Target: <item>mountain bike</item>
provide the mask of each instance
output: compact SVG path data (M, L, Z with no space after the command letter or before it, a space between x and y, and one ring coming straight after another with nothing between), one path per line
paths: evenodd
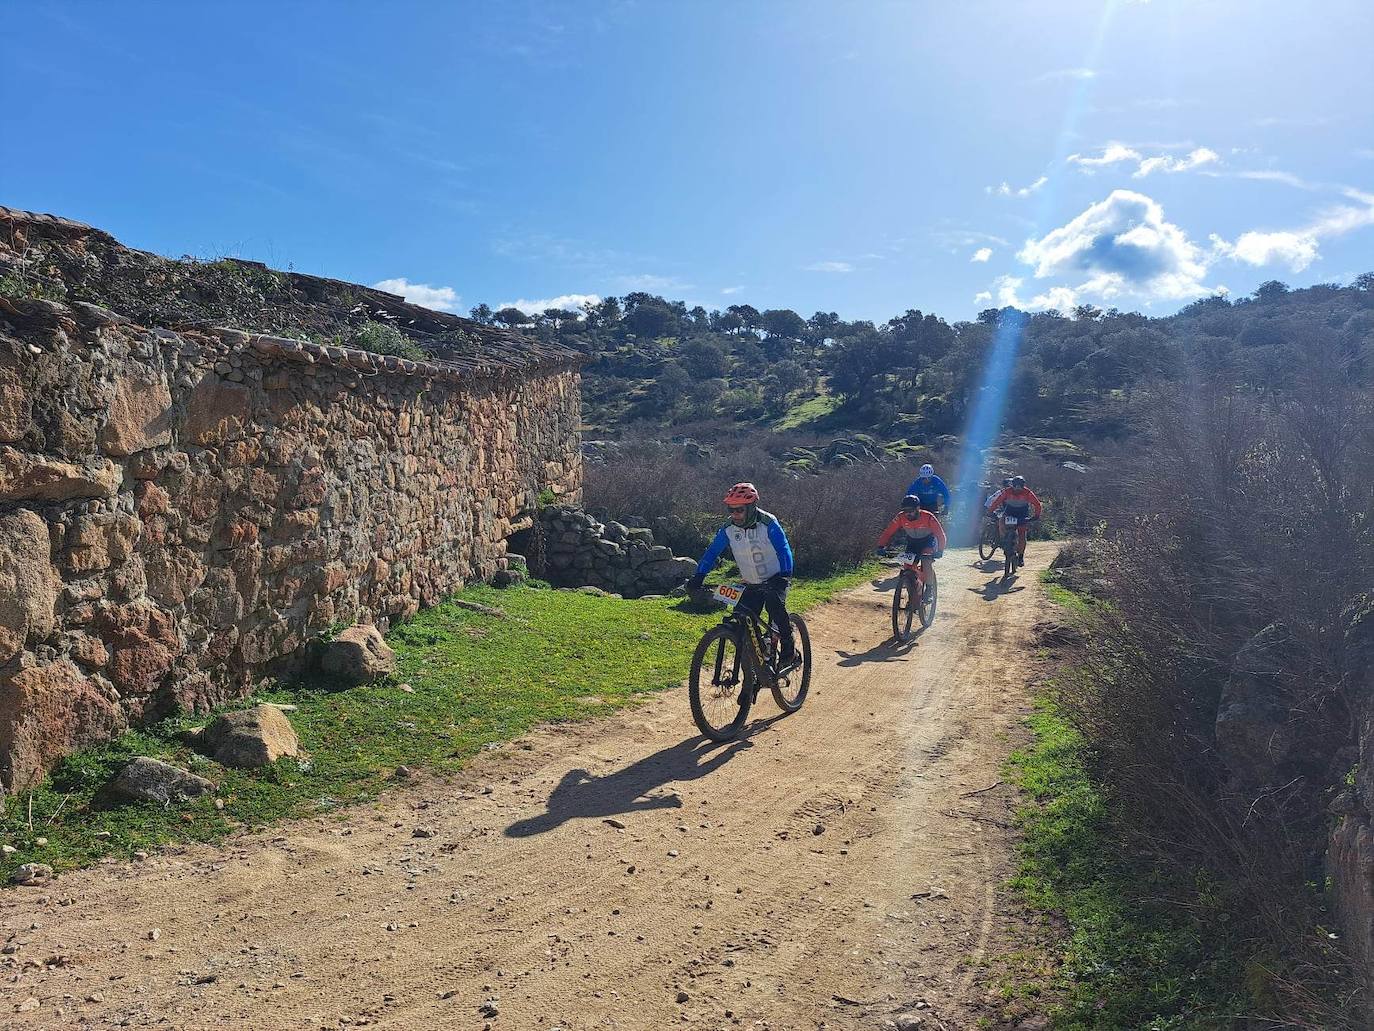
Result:
M784 667L779 663L780 635L777 629L751 612L735 608L746 588L740 584L723 584L714 589L713 600L728 607L721 624L705 632L693 655L689 680L689 697L694 721L703 735L717 743L734 739L742 729L761 688L767 685L780 708L787 714L799 710L808 694L812 668L812 656L807 623L797 614L789 614L797 653L793 661Z
M1018 569L1024 565L1024 558L1018 554L1018 530L1021 525L1033 522L1035 517L1012 515L1003 515L1004 530L1000 544L1005 554L1003 576L1004 582L1016 573Z
M938 598L938 579L932 567L928 584L920 556L912 552L905 552L898 555L899 573L893 598L891 615L894 640L901 642L909 641L912 635L912 624L918 617L922 628L929 627L934 619Z
M988 517L983 520L978 550L980 559L985 561L992 558L1000 546L997 523L995 517Z

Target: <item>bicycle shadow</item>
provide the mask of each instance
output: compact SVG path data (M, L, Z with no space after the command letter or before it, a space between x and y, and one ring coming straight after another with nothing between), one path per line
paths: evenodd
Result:
M871 662L882 662L905 661L909 654L919 643L919 638L926 628L922 627L914 631L911 637L906 642L900 642L891 637L863 652L848 652L837 649L836 654L841 657L838 666L848 668Z
M550 793L544 814L511 823L504 831L506 837L528 837L552 830L570 820L582 818L603 818L621 814L681 807L683 801L676 795L650 795L657 789L670 782L693 780L714 772L741 750L753 747L750 738L786 714L780 713L770 718L752 723L741 737L723 744L712 743L702 738L691 738L642 758L605 776L597 776L581 768L568 771Z
M991 602L1002 596L1024 590L1026 585L1016 583L1018 578L1017 574L1012 574L1011 579L1005 580L999 575L989 580L982 586L974 586L966 588L969 592L977 594L986 602Z

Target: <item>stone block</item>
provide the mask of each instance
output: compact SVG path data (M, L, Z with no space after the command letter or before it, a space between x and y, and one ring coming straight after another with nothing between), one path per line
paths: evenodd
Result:
M115 700L65 658L46 663L22 662L0 673L0 786L12 792L37 784L55 760L75 749L112 738L127 728L126 717Z
M249 709L222 714L209 724L200 736L198 746L224 765L239 768L259 768L284 757L295 757L299 750L298 738L289 720L279 707L262 704Z
M344 630L322 648L319 665L325 673L352 684L372 683L396 671L396 657L375 626L358 624Z
M212 782L171 764L148 757L137 757L128 763L108 785L109 792L116 797L129 801L140 801L169 804L175 800L213 793L215 788Z
M33 512L22 509L0 517L0 665L4 664L20 651L29 637L45 638L53 629L55 608L62 583L50 560L50 537L47 523Z
M107 454L121 457L171 442L170 414L172 406L171 394L165 380L151 376L126 373L117 377L104 424L97 438Z
M109 460L94 460L83 466L22 452L9 447L0 447L0 501L46 501L59 502L112 497L121 482L120 470Z

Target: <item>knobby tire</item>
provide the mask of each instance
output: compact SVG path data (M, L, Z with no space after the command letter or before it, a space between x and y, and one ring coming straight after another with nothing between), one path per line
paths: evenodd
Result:
M746 722L752 705L756 674L748 657L742 631L722 625L707 631L694 652L689 679L689 697L693 718L700 732L710 740L718 742L728 741L736 737ZM720 676L738 670L738 681L729 692L723 693L713 682L718 662L724 659ZM730 708L734 709L733 719L724 719Z
M772 693L777 704L784 712L791 713L800 709L808 693L812 668L812 659L808 628L805 622L799 615L791 614L790 619L793 629L794 641L801 663L787 674L789 690L785 691L778 680L772 684Z

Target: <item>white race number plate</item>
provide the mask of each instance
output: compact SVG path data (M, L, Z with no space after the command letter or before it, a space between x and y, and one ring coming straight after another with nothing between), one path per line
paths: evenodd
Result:
M722 584L717 586L714 592L714 597L716 601L732 606L738 603L743 593L743 589L740 585Z
M1006 525L1011 526L1015 526L1019 524L1019 519L1016 517L1006 517L1005 520Z
M918 563L918 556L912 552L901 553L898 559L901 565L912 565Z

